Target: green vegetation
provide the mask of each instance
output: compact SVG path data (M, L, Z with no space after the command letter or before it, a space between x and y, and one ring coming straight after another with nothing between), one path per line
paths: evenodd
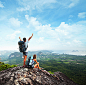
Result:
M46 61L47 59L44 61L41 60L43 59L37 61L39 62L41 67L45 68L45 71L46 69L49 73L53 74L52 73L59 71L63 73L71 79L76 83L80 85L85 85L86 83L86 79L85 81L86 77L86 56L82 56L68 55L64 54L65 57L63 57L63 54L59 55L60 56L57 55L59 58L54 59L56 56L53 57L52 55L53 59L51 60L51 56L50 55L50 60ZM49 58L49 55L48 56Z
M9 68L17 67L17 65L14 65L6 64L2 62L0 62L0 71L5 70Z
M69 64L69 62L68 62L64 62L62 63Z
M49 71L47 71L51 74L55 74L53 72Z
M62 62L58 62L56 63L60 63Z

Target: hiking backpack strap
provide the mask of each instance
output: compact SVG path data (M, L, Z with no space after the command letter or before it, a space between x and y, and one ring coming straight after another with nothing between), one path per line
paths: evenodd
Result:
M26 51L28 47L28 43L27 46L25 49L25 51ZM24 48L25 46L25 41L24 43Z

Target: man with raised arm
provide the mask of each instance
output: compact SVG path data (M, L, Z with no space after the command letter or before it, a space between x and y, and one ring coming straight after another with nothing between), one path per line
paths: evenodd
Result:
M23 53L24 61L23 66L24 68L26 64L25 63L27 58L28 52L27 47L28 49L28 44L30 40L33 36L33 32L32 35L32 36L28 38L28 39L27 41L25 37L23 38L25 49L26 49ZM20 41L22 41L20 37L19 36Z

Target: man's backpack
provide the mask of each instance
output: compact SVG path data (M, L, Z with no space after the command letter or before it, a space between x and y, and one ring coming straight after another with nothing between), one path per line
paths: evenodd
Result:
M18 42L19 48L20 53L21 52L25 52L27 48L25 48L25 46L24 41L20 41Z
M34 63L35 63L33 59L33 56L30 56L28 59L27 64L28 68L34 68Z

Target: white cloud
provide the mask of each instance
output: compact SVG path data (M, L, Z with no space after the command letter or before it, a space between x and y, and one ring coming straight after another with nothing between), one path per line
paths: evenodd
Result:
M9 21L10 24L15 27L20 27L20 24L24 24L23 23L19 21L19 20L14 18L10 18Z
M71 27L67 25L69 24L65 24L65 22L61 22L60 26L55 29L55 31L61 34L62 35L67 35L68 34L67 30Z
M37 41L39 43L45 42L44 41L44 37L40 37Z
M47 24L43 25L38 21L37 22L37 18L33 17L29 17L29 15L25 15L25 17L29 23L28 28L28 29L32 28L33 29L34 27L34 31L36 31L38 37L40 37L36 39L38 44L39 42L40 44L40 46L44 48L44 46L42 46L42 44L49 48L49 46L54 49L55 46L55 48L57 47L58 49L59 45L62 49L62 46L65 46L65 48L70 49L74 47L74 48L79 46L79 47L83 45L83 41L80 41L84 39L80 36L84 36L83 33L85 30L86 26L82 25L83 24L79 22L79 25L78 22L75 24L70 25L65 23L66 22L61 22L61 23L58 27L54 27L54 30L53 28L52 30L53 26L52 28L51 24Z
M73 37L72 34L74 32L76 32L76 30L74 30L74 26L72 24L72 26L68 24L65 24L65 22L61 22L61 23L57 28L56 26L55 31L56 35L55 36L60 38L61 41L66 40L67 38L67 40L72 38Z
M29 25L27 26L28 28L34 28L35 31L38 31L38 35L41 35L41 36L48 36L49 37L49 36L51 37L52 36L53 37L56 33L54 33L54 31L52 30L51 25L49 24L48 25L42 25L39 21L37 21L37 18L34 18L34 17L29 17L29 15L25 15L25 17L29 23ZM50 36L50 35L52 35Z
M79 1L80 0L70 0L71 2L68 7L71 8L75 6Z
M86 16L86 12L81 12L83 13L79 13L78 16L80 18L85 18Z
M25 17L28 21L29 23L28 28L34 28L35 31L38 31L38 35L42 36L43 38L43 36L48 37L54 38L59 38L60 35L60 38L63 38L61 39L66 38L71 38L72 35L73 37L72 33L75 34L79 33L80 32L82 31L78 28L81 28L83 26L79 24L75 24L71 25L65 24L65 22L61 22L61 24L57 27L55 27L55 30L53 30L50 24L46 25L42 25L38 20L37 22L37 19L33 17L29 17L29 15L25 15ZM79 32L79 30L80 30L80 31ZM58 39L58 40L59 40L60 39Z
M36 19L37 18L31 17L28 16L30 15L25 15L25 17L29 23L29 26L28 24L27 28L34 27L34 28L37 27L36 29L37 31L39 29L38 26L41 26L41 22L40 24Z
M73 39L73 42L79 44L77 43L81 43L81 41L75 39L74 41Z
M14 33L7 35L7 39L8 38L12 40L16 38L14 37L18 36L16 35L22 32L20 31L15 31Z
M44 36L47 37L45 36L49 37L53 37L54 35L54 31L52 29L50 24L46 25L37 26L35 29L38 30L38 35Z
M0 7L3 8L4 7L1 1L0 2Z

